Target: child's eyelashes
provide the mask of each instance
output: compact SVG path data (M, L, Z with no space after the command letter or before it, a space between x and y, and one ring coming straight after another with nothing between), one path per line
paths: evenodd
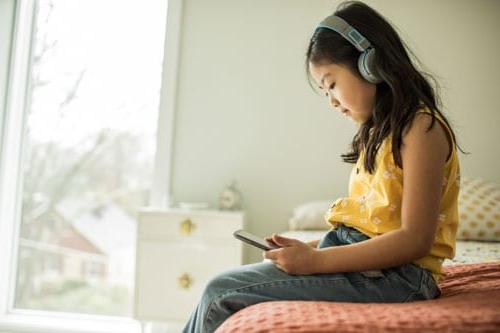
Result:
M335 83L333 83L329 86L328 90L326 90L324 94L325 94L326 97L330 96L329 95L329 91L333 90L335 87Z

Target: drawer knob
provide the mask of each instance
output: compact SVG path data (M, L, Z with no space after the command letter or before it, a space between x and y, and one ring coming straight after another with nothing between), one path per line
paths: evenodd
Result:
M187 235L185 236L191 235L191 234L194 230L196 226L191 220L192 219L186 219L180 223L180 231L182 235Z
M192 278L186 273L185 273L179 277L178 280L178 284L181 289L189 289L193 282Z

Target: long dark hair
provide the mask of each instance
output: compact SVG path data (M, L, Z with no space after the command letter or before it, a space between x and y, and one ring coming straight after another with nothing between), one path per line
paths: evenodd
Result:
M415 56L403 42L396 31L386 19L373 9L360 1L345 1L338 6L335 14L346 21L368 39L376 51L374 62L377 74L384 82L377 84L375 106L371 118L360 126L351 143L351 151L341 155L344 162L354 163L358 160L361 150L365 148L364 168L372 174L375 169L375 158L381 144L387 136L392 135L392 151L396 164L402 169L402 164L400 150L402 142L402 135L405 128L410 127L418 110L426 107L431 111L432 119L428 131L434 126L438 113L450 129L453 141L457 147L454 133L445 117L440 110L441 104L438 92L439 86L436 80L429 74L415 67L414 62L419 63ZM311 75L309 71L309 63L320 65L333 63L346 66L354 73L361 77L357 68L357 63L360 53L357 49L339 34L329 29L321 28L314 33L310 40L306 55L306 73L311 84ZM409 52L415 60L410 59Z

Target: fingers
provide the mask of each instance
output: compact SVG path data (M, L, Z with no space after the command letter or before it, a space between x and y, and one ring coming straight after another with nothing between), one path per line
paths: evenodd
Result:
M274 241L272 237L266 237L265 240L269 243L277 247L282 247Z
M263 256L265 259L276 260L278 259L278 255L277 251L279 250L268 250L263 252Z
M279 269L283 271L285 271L277 262L273 262L275 266Z
M282 266L279 263L278 258L279 260L278 255L280 250L269 250L263 252L263 256L265 259L269 259L277 268L285 272L286 272Z
M284 270L280 265L278 261L279 260L270 260L277 268L284 271Z
M274 233L272 238L273 240L278 246L283 247L291 246L295 244L298 240L296 239L285 237L275 234Z

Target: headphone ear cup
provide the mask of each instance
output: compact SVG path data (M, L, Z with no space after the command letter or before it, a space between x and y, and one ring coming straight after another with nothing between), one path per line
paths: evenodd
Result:
M383 81L377 76L377 72L375 68L376 67L374 62L375 54L375 48L369 48L369 49L361 53L358 59L358 67L359 71L363 78L367 80L368 82L376 84Z

